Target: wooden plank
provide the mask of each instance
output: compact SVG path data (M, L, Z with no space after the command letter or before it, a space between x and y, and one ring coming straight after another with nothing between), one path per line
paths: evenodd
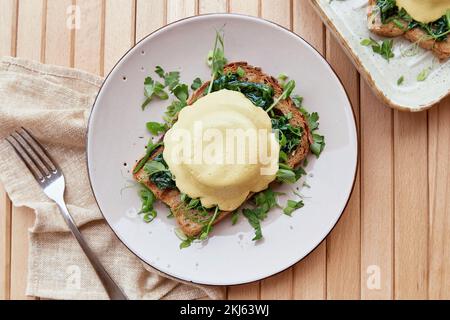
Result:
M321 245L302 261L295 266L293 270L293 299L298 300L326 300L326 273L327 275L326 266L326 240Z
M293 268L290 269L280 274L265 280L261 281L261 299L291 299L293 295ZM291 13L291 2L283 0L263 0L262 2L261 13L263 18L273 21L285 27L290 29L292 28Z
M221 13L226 12L228 11L228 7L227 0L199 0L199 13L201 14L214 13Z
M365 81L361 80L360 100L361 126L361 254L361 299L393 299L393 293L393 207L394 201L393 196L394 190L393 157L393 121L392 110L382 105L374 95Z
M255 282L250 284L238 286L229 287L227 291L227 299L230 300L256 300L260 299L260 284L259 282Z
M102 0L76 0L76 4L79 8L81 25L79 29L75 30L74 66L89 72L100 75L104 73L103 66L103 51L104 15L104 8Z
M123 55L132 47L135 42L135 22L136 4L135 0L106 0L105 6L105 10L104 59L104 70L105 74L109 72Z
M42 0L37 0L33 1L20 1L18 6L17 39L17 56L19 57L43 61L45 54L45 45L46 5L46 1ZM27 280L26 276L27 272L28 240L28 228L32 226L34 222L34 212L27 208L13 208L11 220L11 287L10 298L15 300L26 299L25 293Z
M429 240L429 289L428 293L430 299L450 299L450 99L447 99L438 106L429 111L428 115L429 119L429 190L430 197Z
M260 282L256 282L251 284L240 286L229 287L227 292L229 300L257 300L260 296ZM229 6L230 12L235 13L247 14L249 15L258 16L259 12L259 0L231 0Z
M293 299L321 300L326 299L326 240L318 248L305 259L296 265L293 270ZM293 12L293 30L316 48L320 53L324 54L325 50L324 33L324 27L319 17L316 15L308 1L294 1Z
M150 1L146 0L137 0L136 35L136 40L139 41L146 36L161 27L165 24L167 18L166 3L164 0L154 0Z
M0 43L2 44L0 47L0 56L7 55L14 55L15 53L16 30L17 8L17 0L4 0L0 2L0 20L2 24L2 28L0 30Z
M197 1L193 0L167 0L167 23L170 23L186 17L195 15L198 11L197 5Z
M230 0L229 5L229 11L233 13L236 13L249 15L256 16L260 15L260 4L259 0Z
M17 56L23 58L34 59L32 60L42 61L45 53L45 46L43 46L43 36L45 32L45 20L44 7L46 3L44 0L36 0L34 1L20 1L19 5L18 16L17 45Z
M291 7L291 1L281 0L262 0L261 5L261 16L266 19L275 22L288 29L291 29L293 24L292 17L293 17Z
M394 242L395 262L395 299L426 299L428 295L428 186L428 169L427 154L428 146L427 113L410 113L394 111L394 167L395 177L394 181L395 197L395 218L394 222L395 230Z
M34 211L27 208L18 208L14 207L12 211L12 216L11 220L12 224L11 233L11 282L10 299L16 300L35 299L25 295L27 282L28 252L28 229L33 225L35 218Z
M346 209L337 225L327 239L327 298L332 300L337 299L360 299L360 265L361 261L360 246L360 173L358 171L353 192ZM352 104L358 127L359 125L359 76L357 71L340 46L331 33L327 32L326 57L341 80L348 94Z
M2 185L0 183L0 300L5 300L10 298L11 246L11 203ZM17 1L13 0L7 0L0 2L0 21L2 21L2 27L0 30L0 56L7 55L15 55L16 42Z
M10 291L11 253L11 204L3 187L0 184L0 300L4 300L9 299L10 295Z
M72 5L72 0L47 0L47 13L45 39L45 62L47 63L65 66L71 66L72 60L72 30L67 27L67 20L68 18L67 11Z

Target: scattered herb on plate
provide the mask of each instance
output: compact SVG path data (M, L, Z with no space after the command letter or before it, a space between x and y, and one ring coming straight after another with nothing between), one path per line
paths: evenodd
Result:
M288 201L286 208L283 209L284 214L288 216L292 216L292 215L295 211L304 207L304 203L301 199L301 201L297 201L289 200Z
M373 39L371 38L367 38L369 39L364 39L361 41L361 45L366 46L371 46L373 51L374 52L380 55L386 60L389 62L391 58L392 58L396 57L393 51L393 47L394 41L392 40L386 39L379 43Z

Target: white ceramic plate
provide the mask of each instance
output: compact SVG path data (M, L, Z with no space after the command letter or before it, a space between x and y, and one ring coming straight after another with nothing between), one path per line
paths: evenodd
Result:
M217 285L235 285L259 280L280 272L300 261L319 245L336 224L348 201L354 183L357 164L358 145L354 116L347 96L339 80L328 64L308 43L289 31L270 22L246 16L222 14L215 14L186 19L162 28L145 39L123 57L107 78L99 94L91 115L88 133L88 167L92 188L100 208L110 226L125 245L141 259L162 272L179 279L200 284ZM306 179L311 188L303 187L303 182L297 184L305 198L305 206L290 218L282 214L281 210L273 210L263 225L264 241L256 244L252 242L254 231L244 217L234 227L229 220L220 223L207 243L194 245L186 250L179 250L180 241L174 233L176 222L166 218L168 211L163 205L157 206L159 218L147 225L136 214L140 207L140 201L130 173L135 162L142 156L149 136L144 125L149 121L161 121L168 102L155 102L143 113L140 106L143 101L143 83L146 76L153 73L154 67L159 65L168 70L181 70L182 82L189 83L198 76L204 79L210 79L210 72L206 64L206 55L213 45L216 30L225 25L226 55L230 61L246 61L275 76L284 71L298 82L297 93L304 95L306 107L321 114L321 132L327 137L327 148L319 160L312 158L307 169L310 175ZM281 189L292 199L294 186ZM284 206L288 197L282 197L280 204Z
M348 0L342 1L318 0L311 0L313 4L326 24L334 33L352 58L361 74L367 79L371 87L383 102L393 108L405 111L421 111L429 108L440 101L450 93L450 60L439 62L431 52L420 48L414 49L414 45L402 37L394 38L394 49L395 57L389 63L379 55L374 53L370 47L365 47L360 44L361 40L371 37L379 41L384 38L370 33L367 27L367 8L368 0ZM429 69L430 74L425 81L417 81L418 76L424 69ZM402 75L405 80L400 87L397 82ZM404 52L417 52L410 57Z

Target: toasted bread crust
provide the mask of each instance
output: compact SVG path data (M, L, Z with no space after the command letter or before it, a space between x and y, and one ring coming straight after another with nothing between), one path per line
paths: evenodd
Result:
M181 200L181 193L177 190L161 190L149 180L148 176L142 168L141 170L134 175L135 180L147 186L155 195L155 197L170 207L176 218L177 222L181 229L187 236L192 237L198 236L202 231L203 225L192 220L190 216L195 215L196 211L187 210ZM298 148L293 154L288 156L288 164L293 168L299 165L305 159L309 152L312 139L308 125L303 115L295 106L290 98L280 102L276 108L280 113L285 114L291 113L293 116L290 121L292 125L303 128L304 135ZM240 66L246 73L244 80L253 82L269 84L274 88L276 97L282 94L283 90L276 79L263 73L260 68L250 66L245 62L237 62L227 65L224 69L225 73L230 72L235 73ZM192 95L188 101L188 105L192 105L205 94L205 93L211 82L206 82L197 90ZM213 224L217 224L231 214L231 212L220 212L219 216ZM161 147L153 153L151 159L153 159L163 152L164 147ZM249 198L254 195L250 193Z
M442 60L448 59L450 56L450 37L443 41L437 41L428 38L426 32L419 28L415 28L407 31L408 22L402 20L398 21L405 26L403 29L392 22L385 24L382 23L379 14L377 14L376 4L376 0L369 0L368 13L368 27L370 31L378 35L386 37L393 37L404 36L405 38L413 43L417 43L421 48L432 51L435 56Z

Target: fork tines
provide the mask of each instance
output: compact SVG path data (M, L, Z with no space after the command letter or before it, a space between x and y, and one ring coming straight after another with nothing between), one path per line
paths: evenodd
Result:
M11 145L37 180L42 182L53 174L57 173L58 169L45 149L25 128L21 128L20 130L16 131L6 138L6 139Z

